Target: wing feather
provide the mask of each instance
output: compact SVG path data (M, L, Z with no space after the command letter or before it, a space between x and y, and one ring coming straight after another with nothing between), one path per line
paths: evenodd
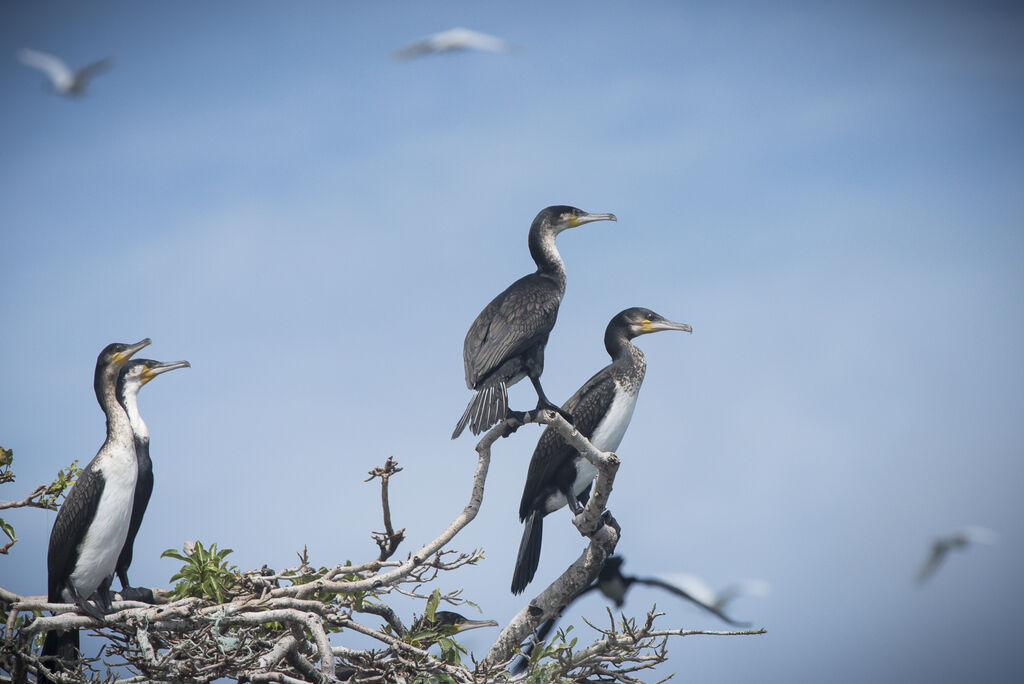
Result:
M542 433L531 459L520 507L521 520L528 516L535 500L548 487L561 469L569 467L578 452L571 446L553 429L549 427ZM576 429L589 439L610 407L615 392L615 380L608 371L609 365L589 379L562 407L574 417Z
M555 324L562 295L562 291L554 280L535 274L531 274L516 281L491 301L476 318L467 333L464 343L464 362L467 386L472 389L510 358L518 355L540 342L544 342Z
M79 545L85 536L89 525L95 515L105 484L104 479L91 461L86 467L68 494L65 501L59 510L50 536L47 562L48 568L48 600L52 602L64 602L61 592L66 581L70 576L78 559Z

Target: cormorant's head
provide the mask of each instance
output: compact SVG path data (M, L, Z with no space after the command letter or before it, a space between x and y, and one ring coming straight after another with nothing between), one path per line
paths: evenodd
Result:
M616 215L610 213L596 214L591 214L571 206L557 205L544 208L534 220L533 226L550 230L556 234L564 230L591 222L604 220L617 221Z
M121 398L138 392L141 387L160 374L181 368L190 367L190 363L186 361L169 362L163 363L148 359L137 359L126 364L121 370L118 378L117 391L117 397Z
M134 344L116 343L112 343L106 346L101 352L97 359L97 366L112 364L119 368L137 352L152 343L148 337Z
M627 338L631 339L641 335L662 331L671 330L683 331L692 333L692 328L687 324L673 322L648 309L640 307L634 307L622 311L610 321L606 333L610 333L617 328L624 328Z
M450 628L443 631L449 635L481 627L498 626L497 622L493 620L473 620L453 611L435 611L433 623L422 618L415 624L412 631L420 631L426 629Z
M94 388L101 405L104 403L101 394L113 388L120 368L137 352L152 343L148 337L134 344L112 343L106 346L100 353L97 359L94 376ZM103 390L104 385L109 389Z

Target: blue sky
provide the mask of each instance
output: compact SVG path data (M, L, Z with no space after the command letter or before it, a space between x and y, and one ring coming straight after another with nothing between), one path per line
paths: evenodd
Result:
M1023 673L1011 636L1022 601L1022 336L1024 324L1024 20L1014 5L758 3L325 3L16 3L0 7L0 256L0 444L15 450L18 481L1 498L15 498L72 460L89 461L103 440L103 424L90 387L95 356L106 343L151 337L150 357L193 364L146 387L139 403L150 428L158 484L136 548L132 579L160 587L177 568L158 553L191 538L221 543L240 567L287 566L304 544L320 565L376 555L368 531L380 528L377 489L361 480L390 454L406 469L392 484L395 523L408 529L407 552L430 539L464 506L475 461L471 438L447 439L470 396L462 381L461 339L476 313L509 282L534 269L525 244L529 222L543 206L566 203L620 217L560 235L569 286L547 351L544 387L559 402L608 361L601 342L606 321L626 306L643 306L693 326L694 334L642 337L649 366L612 498L629 573L694 572L721 586L745 576L767 579L771 596L738 600L732 613L769 629L764 636L673 642L669 671L699 681L1019 681ZM523 605L506 591L519 538L518 499L539 428L526 428L497 447L482 512L455 545L487 551L480 566L446 579L502 623ZM27 511L6 515L23 539L0 564L3 587L26 593L44 593L46 543L54 513ZM14 60L21 46L51 51L76 66L110 54L116 64L77 102L43 92L41 75ZM521 48L514 55L458 54L398 63L389 52L428 33L459 25L502 36ZM910 583L933 537L972 522L996 529L1000 543L957 555L921 590ZM548 519L537 592L584 546L565 514ZM722 627L666 595L637 589L625 608L639 616L656 600L666 626ZM578 616L605 610L593 596L566 617L586 634ZM533 405L532 389L516 386L512 406ZM493 634L466 638L480 650Z

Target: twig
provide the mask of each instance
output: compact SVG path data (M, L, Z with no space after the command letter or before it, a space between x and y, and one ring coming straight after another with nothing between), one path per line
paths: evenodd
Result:
M391 476L403 470L397 463L392 456L388 456L383 467L376 467L369 472L370 477L364 481L368 482L379 476L381 480L381 495L385 533L373 532L372 536L380 549L378 560L385 561L393 555L404 538L405 527L395 532L392 526L389 499L388 483Z

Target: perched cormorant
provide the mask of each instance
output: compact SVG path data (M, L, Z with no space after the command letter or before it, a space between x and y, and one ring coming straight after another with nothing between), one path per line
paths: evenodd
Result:
M604 341L612 362L587 381L561 408L575 416L575 428L600 451L613 451L618 448L630 420L645 373L646 364L643 353L630 340L640 335L668 330L691 331L690 325L670 322L649 309L635 307L624 310L611 319L606 329ZM533 578L538 565L542 539L543 517L567 504L577 515L588 497L591 484L597 473L596 468L549 426L541 436L530 463L520 507L520 520L526 522L519 550L511 588L514 594L520 594Z
M719 606L704 602L695 596L674 585L655 578L643 578L621 574L621 570L624 560L621 556L614 555L607 558L596 580L577 594L566 607L592 591L598 590L606 597L613 601L618 609L623 606L626 594L632 585L641 584L661 588L679 596L712 613L729 624L738 627L748 627L749 623L735 621L723 613ZM511 674L517 674L525 670L531 653L536 642L544 641L557 622L557 618L549 618L540 624L535 631L535 640L523 647L523 654L510 668Z
M564 230L595 221L617 220L613 214L590 214L570 206L550 206L538 213L531 226L528 239L530 253L538 267L536 272L519 279L491 301L480 313L470 327L464 340L464 362L467 387L476 393L453 431L452 438L457 438L468 423L473 434L479 434L508 415L507 388L528 375L538 395L537 408L548 408L558 411L571 420L570 416L549 401L543 391L539 379L543 369L543 356L548 337L556 321L559 306L565 291L566 275L564 264L555 246L555 236Z
M133 435L138 469L138 474L130 522L126 538L116 565L116 573L122 585L121 595L126 600L141 600L152 603L152 589L130 587L127 571L132 561L134 543L152 493L154 481L152 463L149 453L149 431L138 410L138 393L142 386L160 374L180 368L191 367L188 361L162 363L146 359L138 359L126 364L121 370L117 385L117 399L127 414Z
M114 343L104 348L98 357L94 377L94 391L106 418L106 440L97 454L82 471L58 512L50 536L48 554L48 601L55 603L75 603L84 613L101 620L111 606L106 591L96 591L111 579L128 530L137 476L137 467L133 437L127 414L116 398L116 384L120 368L134 354L152 342L147 338L133 345ZM41 656L57 656L62 660L74 659L79 645L78 630L54 631L47 632ZM97 603L89 602L95 594ZM53 662L51 669L60 667Z

